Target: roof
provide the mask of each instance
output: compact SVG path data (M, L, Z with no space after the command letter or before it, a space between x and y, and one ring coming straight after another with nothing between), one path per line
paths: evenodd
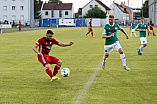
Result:
M78 15L82 15L82 8L79 8L78 11Z
M95 0L97 2L107 10L112 10L108 7L103 3L99 0ZM86 4L83 8L91 2L94 0L92 0L90 2Z
M44 3L42 10L72 10L72 5L74 4L70 3L58 3L60 4L56 3Z
M98 0L94 0L96 1L107 10L112 10L110 8L105 5L105 4Z
M114 3L123 13L129 13L123 9L125 8L123 8L119 5L120 4Z

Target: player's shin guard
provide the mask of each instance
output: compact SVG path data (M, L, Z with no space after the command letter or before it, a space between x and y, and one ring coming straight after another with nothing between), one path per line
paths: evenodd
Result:
M59 65L57 64L54 69L53 76L55 76L58 72L61 66L62 65Z
M125 65L126 67L126 60L124 52L123 54L120 54L120 57L122 61L124 67Z
M52 76L52 72L50 68L49 67L45 67L47 68L45 69L47 74L50 76L51 79L53 75Z

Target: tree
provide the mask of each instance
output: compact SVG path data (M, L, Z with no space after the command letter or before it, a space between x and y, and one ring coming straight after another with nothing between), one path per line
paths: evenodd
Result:
M97 7L95 7L89 10L88 11L86 15L85 14L84 18L106 18L106 14L108 13L106 13L99 8Z
M58 3L58 2L59 1L59 3L62 3L62 1L60 0L53 0L49 0L48 3Z
M39 19L41 16L40 6L42 2L41 0L34 0L34 19Z
M149 16L149 12L148 8L149 8L148 4L148 0L147 0L143 3L143 7L141 7L140 15L142 16L142 9L143 11L143 17L148 18Z

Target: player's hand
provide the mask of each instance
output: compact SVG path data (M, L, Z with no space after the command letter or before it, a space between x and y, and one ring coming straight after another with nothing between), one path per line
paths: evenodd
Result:
M126 39L129 39L129 37L126 33Z
M114 33L110 35L110 37L114 37Z
M71 45L74 44L73 40L72 42L71 40L69 44Z
M43 54L39 52L38 55L42 56Z

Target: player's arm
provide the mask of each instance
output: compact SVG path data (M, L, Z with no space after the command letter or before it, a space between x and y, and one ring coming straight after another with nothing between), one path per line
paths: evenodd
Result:
M107 34L102 34L102 38L107 38L114 37L114 33L109 36L105 35Z
M120 30L125 34L127 39L129 39L128 35L123 28L119 26Z
M61 43L57 44L62 47L70 46L75 43L72 41L70 42L68 43L70 44Z
M139 29L139 24L138 24L135 29L135 31L142 31L142 29Z
M107 38L114 37L114 33L109 36L107 36L107 33L105 28L104 27L102 34L102 38Z
M41 53L36 49L39 47L39 46L35 44L32 49L35 51L33 52L35 52L41 56L43 54Z

